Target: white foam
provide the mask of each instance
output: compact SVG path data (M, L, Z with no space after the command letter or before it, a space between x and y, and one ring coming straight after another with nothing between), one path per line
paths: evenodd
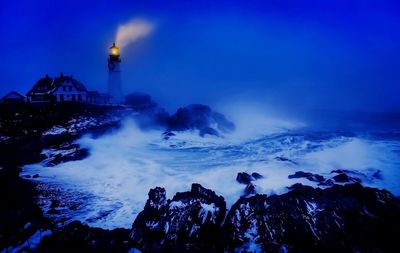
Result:
M122 129L96 139L86 135L77 142L82 146L90 149L90 156L84 160L68 162L52 167L45 167L38 165L25 166L25 172L40 174L39 180L60 186L64 191L81 193L90 196L90 201L79 206L76 211L71 211L71 217L91 225L106 228L124 227L129 229L137 214L144 208L149 189L160 186L165 188L170 199L176 192L189 191L192 183L198 183L224 197L229 208L242 195L245 185L236 182L236 174L243 171L259 173L265 177L255 181L258 192L268 194L286 192L286 187L298 182L315 186L315 184L305 179L290 179L286 177L299 169L328 175L331 170L339 168L353 169L370 173L374 169L381 169L385 176L396 176L392 181L388 179L378 183L378 186L385 186L399 194L398 184L393 180L399 178L398 172L392 172L393 161L397 162L387 147L387 143L380 143L353 138L339 138L317 143L307 140L297 139L291 136L278 137L255 142L250 142L234 145L235 141L229 141L228 137L221 139L210 138L200 139L187 133L176 138L181 138L186 143L180 148L171 148L168 141L164 141L160 132L141 132L132 121L127 121ZM273 158L284 155L297 163L277 161ZM310 149L310 144L317 145L317 148ZM77 200L82 196L76 194ZM374 181L370 185L377 185Z

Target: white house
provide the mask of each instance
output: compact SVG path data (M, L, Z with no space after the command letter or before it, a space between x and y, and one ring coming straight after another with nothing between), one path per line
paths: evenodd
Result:
M57 102L63 102L67 101L76 102L86 102L87 100L86 93L87 95L87 90L85 86L83 84L72 78L72 76L65 76L61 74L58 78L54 79L53 84L53 86L50 92L54 97Z
M109 94L101 94L95 91L88 91L84 85L80 82L75 79L71 76L67 76L62 74L54 79L53 79L47 75L43 78L39 79L35 85L28 91L27 96L27 101L31 103L68 102L86 103L93 104L108 104L110 99L111 98Z

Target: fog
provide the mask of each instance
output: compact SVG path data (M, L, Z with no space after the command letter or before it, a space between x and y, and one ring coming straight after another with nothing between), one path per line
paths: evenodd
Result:
M218 105L227 99L248 102L256 101L263 109L286 111L295 114L318 110L349 111L394 111L400 109L398 96L400 88L400 22L399 7L396 1L369 2L361 1L335 1L331 2L311 1L273 1L249 3L238 2L166 3L155 1L117 1L96 3L77 1L25 1L4 2L0 11L1 31L2 36L1 44L3 59L0 63L0 93L4 94L13 89L24 93L41 77L47 73L55 77L61 72L72 75L92 90L107 91L107 51L117 35L117 41L123 46L121 66L124 92L138 91L151 94L160 104L172 110L181 105L196 103ZM128 43L133 38L141 38L133 43ZM134 36L121 36L127 33Z
M116 33L115 42L120 48L122 50L128 45L133 43L138 40L147 36L151 33L154 28L154 25L148 21L141 19L133 19L128 22L120 25L119 25Z

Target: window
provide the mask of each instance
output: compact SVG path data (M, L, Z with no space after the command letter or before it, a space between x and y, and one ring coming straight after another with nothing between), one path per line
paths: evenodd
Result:
M72 94L72 101L76 101L75 94Z
M65 101L64 100L64 96L65 95L61 94L59 96L61 102Z
M65 93L66 89L66 86L63 86L63 90Z

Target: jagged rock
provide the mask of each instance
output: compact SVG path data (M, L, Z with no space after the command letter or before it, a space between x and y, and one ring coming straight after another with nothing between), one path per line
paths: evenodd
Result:
M172 200L167 200L165 194L165 190L158 187L149 191L149 198L144 209L137 217L132 227L131 236L132 240L138 243L138 248L146 252L221 252L223 248L221 224L225 216L226 210L226 204L222 196L218 196L212 191L204 188L198 184L193 184L190 192L177 193Z
M337 182L343 183L350 182L361 182L361 180L360 179L348 176L347 174L343 172L344 173L339 173L339 174L333 177L333 179Z
M309 180L314 182L321 183L325 182L325 178L323 176L316 174L315 174L308 172L298 171L293 174L288 176L289 179L298 178L305 178Z
M168 120L168 129L174 131L195 130L199 130L202 137L207 134L212 135L219 136L220 132L224 133L233 131L235 127L233 123L226 119L225 116L217 112L212 111L211 108L205 105L198 104L195 104L180 108L179 108L174 115L170 116ZM216 125L216 128L212 127Z
M81 160L89 156L89 151L88 149L80 148L79 145L75 144L63 144L59 147L46 150L42 152L48 157L43 162L45 165L50 167L69 161L74 161Z
M331 173L335 173L339 174L342 173L346 173L346 174L351 172L351 171L343 169L338 169L336 170L332 170Z
M247 185L245 189L245 195L249 195L257 193L256 192L256 190L254 185L250 183L250 184Z
M253 172L251 175L245 172L240 172L237 174L236 181L242 184L249 184L253 181L263 178L264 177L260 174L256 172Z
M54 200L51 200L51 204L50 204L49 208L54 208L59 207L60 203L60 201L56 199L52 199Z
M263 178L264 177L260 174L256 172L254 172L250 175L256 180Z
M400 201L387 191L364 187L357 183L356 184L338 185L323 190L297 184L290 187L291 191L282 195L275 195L268 197L264 195L256 195L249 198L242 198L233 205L226 218L224 228L227 240L225 250L229 252L372 252L391 252L397 245L400 222Z
M288 158L280 156L273 158L278 161L287 162L289 162L293 164L297 165L297 162L294 161Z
M350 178L349 177L346 173L341 173L337 175L332 178L337 182L349 182Z
M177 135L176 134L170 131L166 131L163 133L164 139L165 140L171 139L169 138Z
M381 180L382 179L383 179L382 171L381 170L377 170L372 176L373 178Z
M241 184L249 184L255 179L252 176L245 172L240 172L237 174L236 181L239 182Z

